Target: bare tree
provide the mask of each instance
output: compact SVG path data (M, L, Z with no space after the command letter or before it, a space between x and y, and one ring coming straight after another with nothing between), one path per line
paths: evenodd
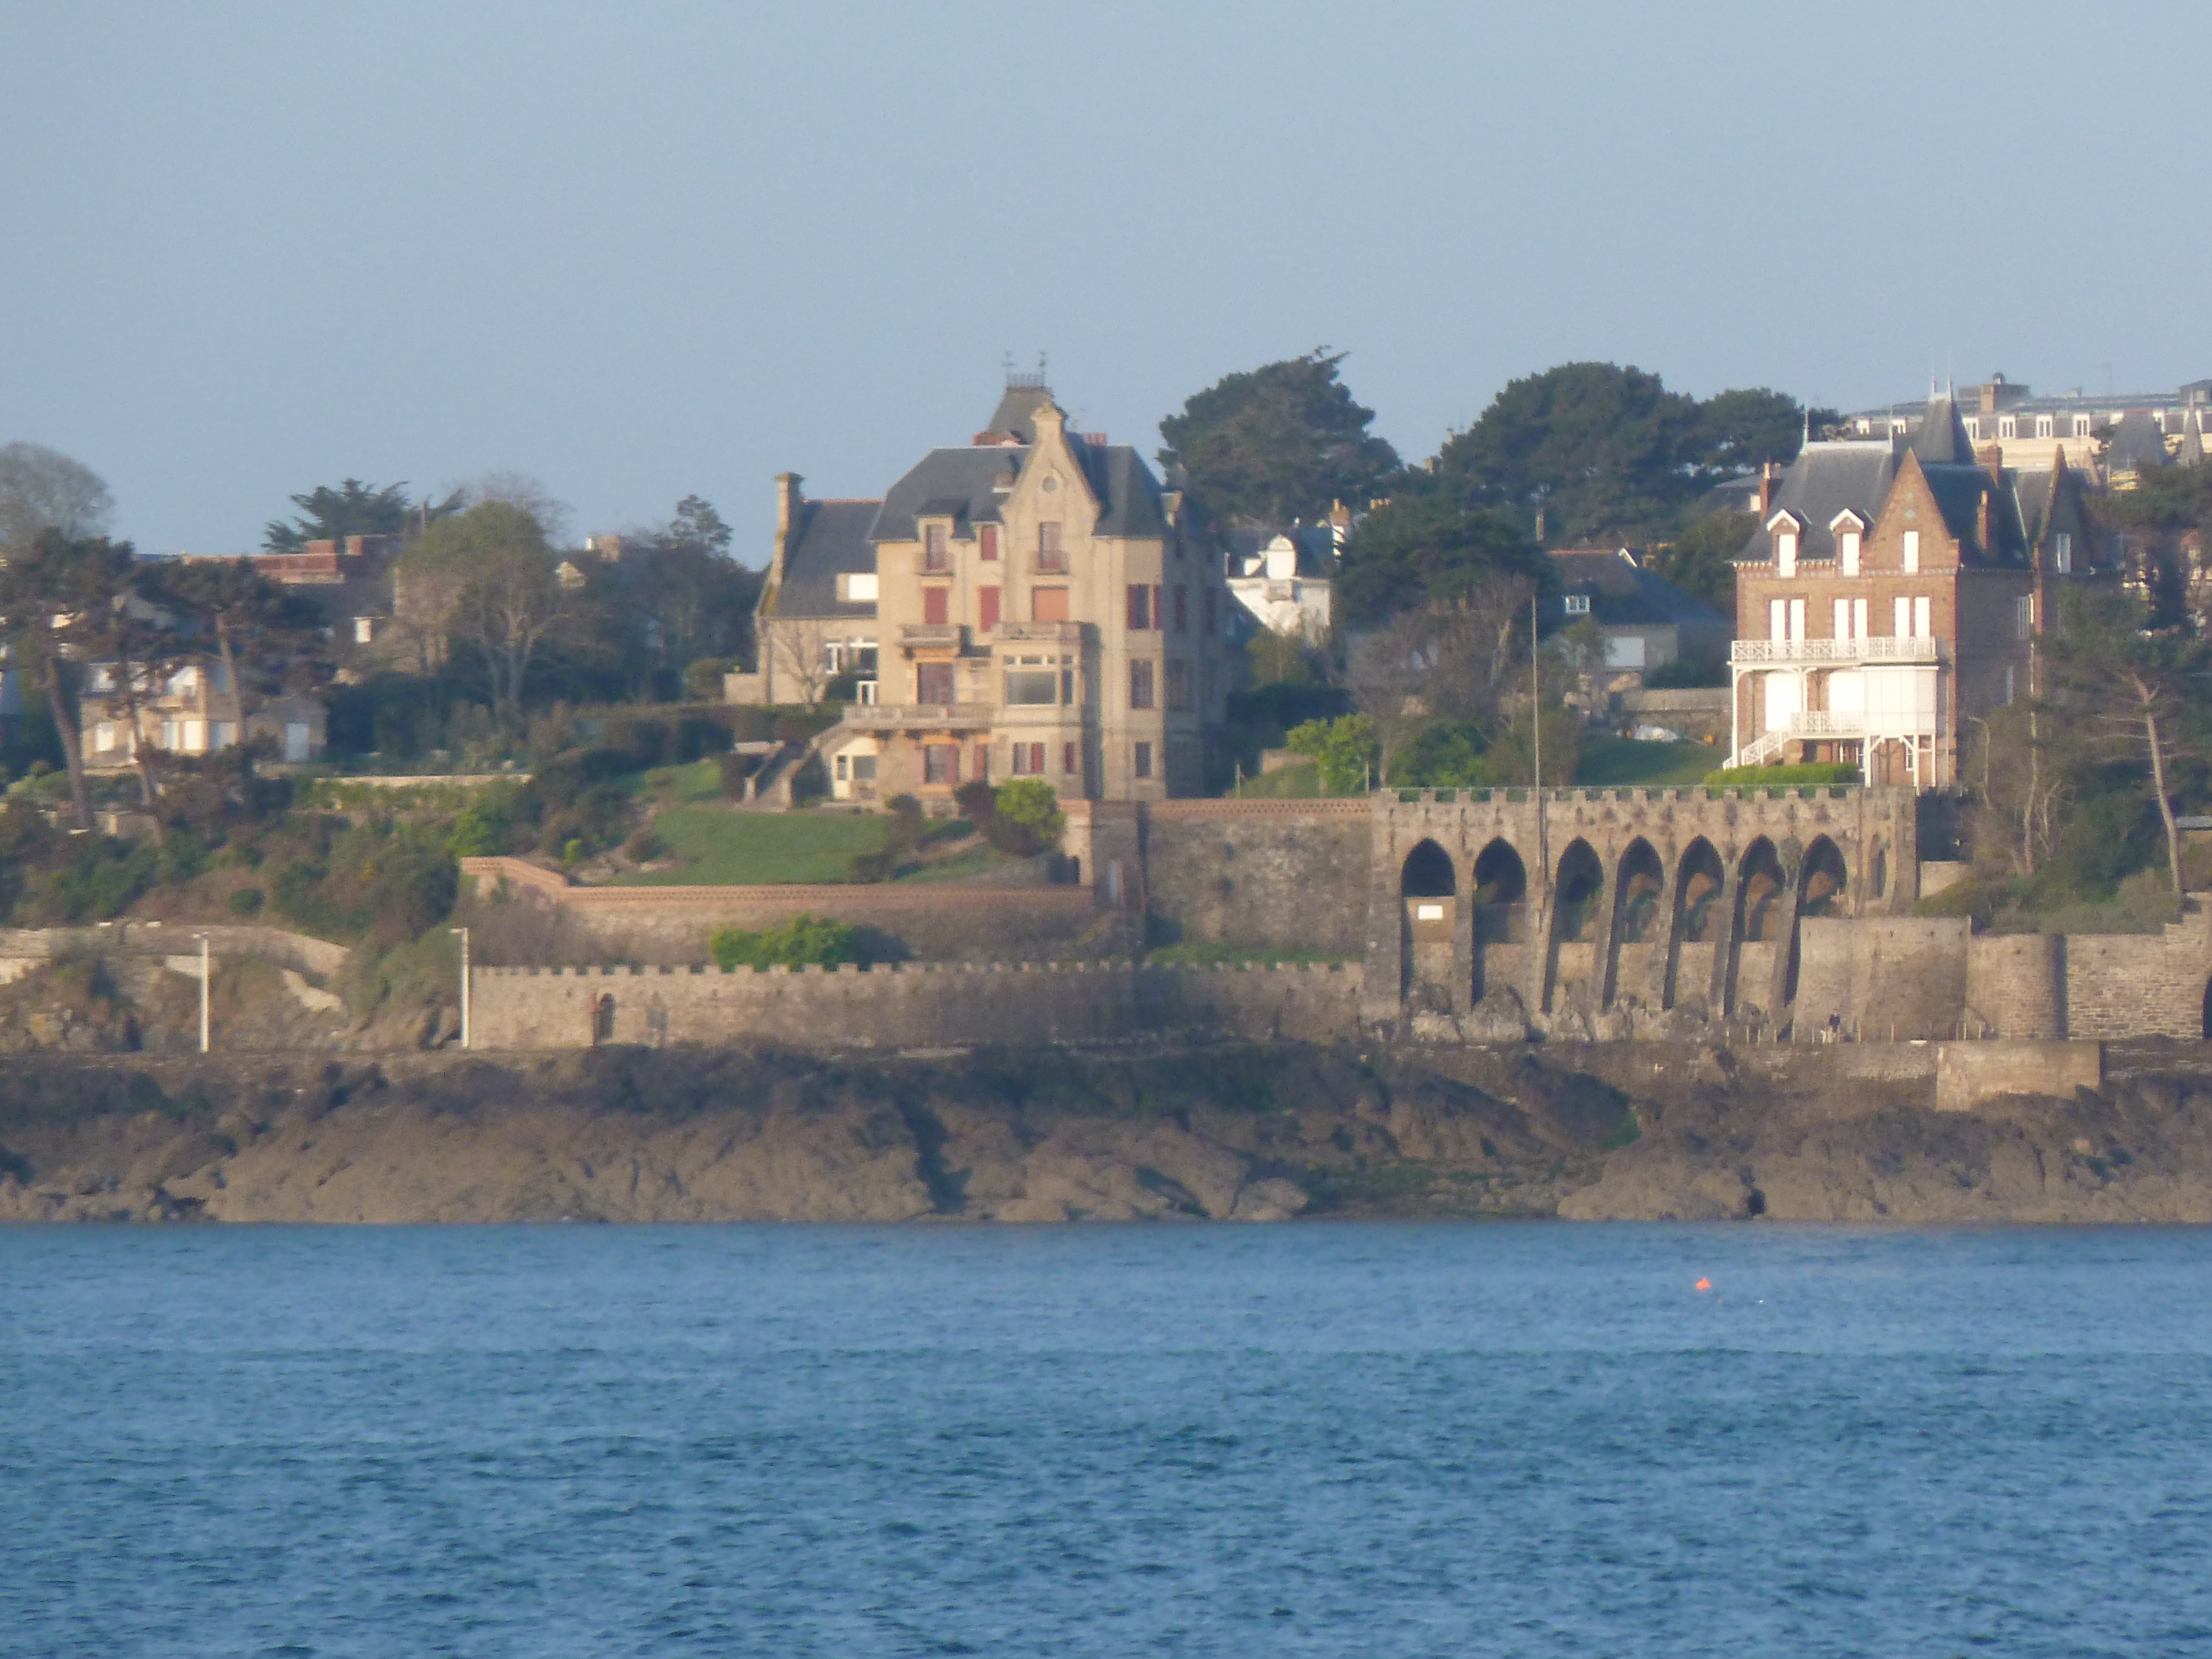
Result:
M768 623L761 646L764 666L769 669L771 683L786 679L799 691L799 700L810 708L819 704L835 675L828 661L829 628L820 620L772 618Z
M52 530L74 541L97 534L106 527L113 504L106 483L86 466L58 452L28 441L0 445L0 559L27 552L41 532Z
M518 713L529 671L548 646L566 633L574 617L573 598L563 584L543 526L526 507L494 498L435 524L410 545L398 562L396 581L421 609L415 623L442 643L447 635L474 647L483 659L495 708L506 716Z

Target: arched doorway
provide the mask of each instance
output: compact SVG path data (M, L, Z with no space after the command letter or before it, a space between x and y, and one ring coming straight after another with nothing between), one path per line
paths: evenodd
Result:
M1407 1002L1450 1012L1450 991L1455 980L1454 963L1457 914L1456 873L1450 855L1433 840L1423 840L1410 850L1401 867L1401 963Z
M1625 951L1634 967L1627 978L1632 990L1648 991L1650 978L1648 947L1658 932L1660 900L1665 886L1663 865L1649 842L1638 837L1621 854L1616 873L1608 960L1602 1000L1609 1007L1620 994Z
M1597 855L1586 842L1577 838L1562 854L1557 870L1546 972L1545 1008L1550 1010L1559 990L1580 987L1586 999L1596 976L1592 940L1604 892L1604 872Z
M1686 998L1703 1006L1711 994L1713 982L1713 957L1724 913L1721 902L1726 884L1723 862L1710 841L1701 836L1693 840L1679 860L1670 931L1669 958L1663 1005L1671 1008Z
M1474 866L1472 902L1474 907L1473 1000L1479 1002L1492 986L1526 982L1514 964L1526 965L1528 887L1526 868L1519 854L1510 842L1501 838L1492 841L1479 854Z

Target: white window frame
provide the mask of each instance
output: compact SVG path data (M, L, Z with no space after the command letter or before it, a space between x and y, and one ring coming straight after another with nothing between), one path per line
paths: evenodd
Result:
M1778 532L1775 541L1777 567L1778 574L1786 578L1795 576L1798 555L1799 541L1798 532L1792 528Z
M1841 532L1838 537L1840 574L1849 578L1859 575L1863 540L1861 530L1850 528Z
M2051 439L2056 435L2054 417L2046 415L2036 416L2036 435L2039 440Z
M1590 610L1589 595L1571 593L1564 596L1564 613L1571 616L1587 616Z
M2073 565L2071 533L2067 532L2056 532L2054 539L2055 568L2057 573L2063 574L2071 574Z
M1917 574L1920 569L1921 541L1919 530L1905 530L1901 536L1902 567L1907 574Z

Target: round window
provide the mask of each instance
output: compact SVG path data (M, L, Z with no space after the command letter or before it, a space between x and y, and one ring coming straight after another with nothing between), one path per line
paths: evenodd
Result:
M1059 487L1059 482L1055 475L1047 475L1042 481L1041 489L1046 493L1054 493Z

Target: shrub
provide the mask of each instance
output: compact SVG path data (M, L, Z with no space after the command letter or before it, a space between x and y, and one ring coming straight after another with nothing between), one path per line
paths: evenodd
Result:
M487 793L483 798L471 801L459 813L448 846L456 857L502 855L513 850L514 842L514 820L512 796L507 792Z
M685 694L698 701L720 702L724 693L723 676L734 666L730 659L716 657L696 659L686 666L683 678Z
M625 855L641 863L657 858L664 849L660 838L647 825L634 831L623 842L623 850Z
M1707 787L1794 787L1856 784L1861 779L1861 769L1855 763L1830 763L1765 766L1750 766L1723 769L1706 774L1702 782Z
M231 912L242 917L252 917L258 915L264 907L266 896L264 890L258 887L240 889L233 892L228 902Z
M759 931L729 928L716 930L708 939L709 952L718 966L726 971L743 967L758 969L774 966L834 965L863 961L862 938L858 927L803 912L778 927Z
M1374 726L1368 716L1354 714L1330 720L1310 720L1291 728L1285 737L1285 747L1316 761L1324 793L1332 796L1360 793L1368 787L1370 768L1377 754Z
M1049 785L1034 778L1009 781L996 791L994 823L1000 827L1000 837L991 842L995 848L1024 856L1057 849L1067 821L1060 808L1058 793Z

